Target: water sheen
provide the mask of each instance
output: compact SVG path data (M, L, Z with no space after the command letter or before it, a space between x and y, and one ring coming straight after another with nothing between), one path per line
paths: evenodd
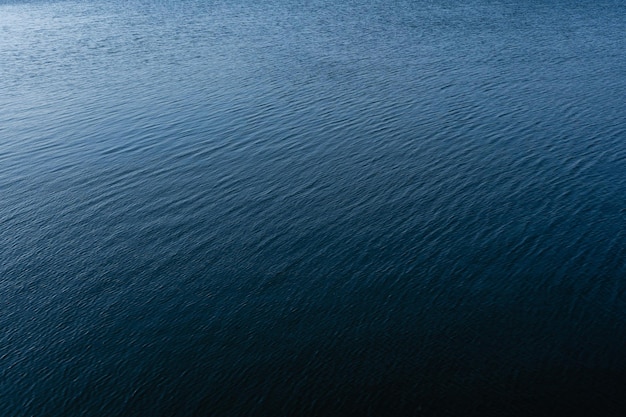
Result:
M0 416L278 416L301 415L537 416L589 411L586 415L623 416L626 411L626 127L626 2L615 0L436 0L360 1L241 0L17 1L0 4Z

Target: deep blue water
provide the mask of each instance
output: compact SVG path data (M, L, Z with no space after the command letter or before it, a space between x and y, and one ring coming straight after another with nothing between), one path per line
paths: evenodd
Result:
M0 416L409 416L571 416L626 416L626 3L620 0L385 0L341 1L88 0L13 2L0 4Z

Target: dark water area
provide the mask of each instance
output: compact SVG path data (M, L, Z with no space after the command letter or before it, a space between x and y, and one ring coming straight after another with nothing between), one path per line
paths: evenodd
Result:
M0 416L552 416L625 416L626 408L626 3L621 1L495 0L305 1L299 0L12 1L0 4Z

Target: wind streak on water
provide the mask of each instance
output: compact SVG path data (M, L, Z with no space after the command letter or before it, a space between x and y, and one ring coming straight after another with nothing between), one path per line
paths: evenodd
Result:
M603 415L622 415L625 409L625 257L626 63L623 32L626 11L622 2L500 1L301 2L280 0L269 2L17 2L0 6L0 372L1 415L464 415L548 415L590 408Z

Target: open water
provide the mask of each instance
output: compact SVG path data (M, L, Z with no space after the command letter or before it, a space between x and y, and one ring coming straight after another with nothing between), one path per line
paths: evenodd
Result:
M150 0L15 1L0 4L0 416L472 416L625 416L626 409L626 2L619 0L309 0Z

